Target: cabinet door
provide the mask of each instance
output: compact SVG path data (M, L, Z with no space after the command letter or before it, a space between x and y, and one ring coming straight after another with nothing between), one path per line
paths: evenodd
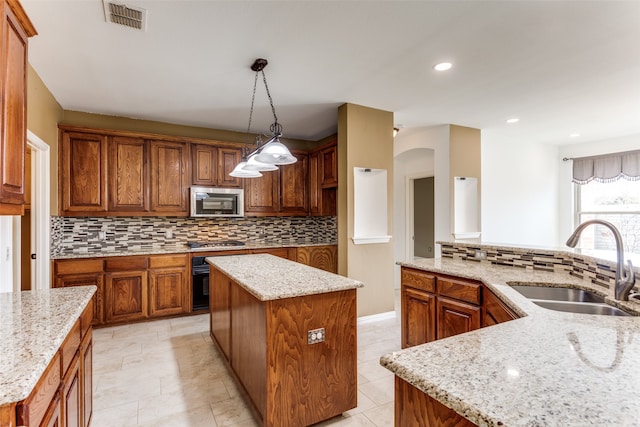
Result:
M159 141L150 141L151 161L151 211L156 212L169 213L173 215L188 215L188 166L187 162L188 146L182 143Z
M402 348L413 346L436 340L436 295L408 287L403 286L401 292L401 307L402 317L401 332Z
M481 308L477 306L446 298L438 297L437 304L437 339L440 339L467 332L480 328L481 324Z
M186 268L173 267L175 268L154 269L149 271L150 303L149 308L151 317L156 317L184 313L188 312L187 283L187 279Z
M102 135L86 133L70 132L63 133L60 155L61 180L60 187L62 211L66 214L74 215L84 212L103 212L107 210L107 137Z
M483 291L484 295L483 316L482 327L490 326L507 321L516 319L518 316L501 301L495 294L485 287Z
M338 185L337 164L337 146L335 145L322 149L320 153L320 162L321 184L322 188L336 187Z
M42 427L60 427L63 425L62 422L60 410L61 407L59 394L60 393L56 394L47 411L40 425Z
M298 247L296 250L296 261L300 263L334 273L337 273L337 246L333 245L327 246L316 246Z
M120 212L145 212L149 211L147 146L142 138L112 137L109 141L108 173L109 179L109 211Z
M241 178L233 177L229 175L240 161L242 158L242 150L239 148L224 148L220 147L218 151L217 185L223 187L234 187L238 188L242 187L242 182Z
M216 342L228 361L230 354L230 330L231 326L230 299L230 293L231 281L227 276L218 270L212 267L210 278L210 330L212 337Z
M309 160L309 210L311 216L322 215L321 196L321 191L322 191L319 178L319 153L311 153L308 158Z
M291 260L295 260L296 256L294 248L266 248L262 249L253 249L248 252L251 254L269 254L286 259Z
M146 270L144 271L125 271L109 272L105 274L106 279L105 288L105 308L106 322L115 322L136 320L143 319L148 317L148 304L147 300L148 290L148 279Z
M217 185L218 147L209 145L193 144L191 146L192 162L192 185L213 186Z
M295 215L308 215L309 211L309 202L308 189L309 185L308 174L308 157L305 153L295 152L294 154L298 159L296 163L289 165L280 166L280 212Z
M62 425L65 427L83 427L82 410L82 401L80 367L80 359L77 353L63 379L62 390Z
M89 427L92 417L93 387L92 352L93 346L92 335L92 331L90 328L82 340L80 351L81 392L82 418L83 422L81 425L84 427Z
M104 302L104 295L103 272L97 273L73 274L58 275L55 279L55 287L61 287L84 286L92 285L97 287L96 295L94 293L93 302L94 306L93 309L94 315L92 323L94 325L102 324L104 320L103 308Z
M2 94L0 98L2 117L2 131L0 142L0 214L15 215L22 215L22 205L24 201L24 159L26 144L26 104L27 96L26 87L27 65L27 36L19 21L8 5L3 2L2 43L1 57L2 71L2 80L0 87Z
M279 189L279 175L278 171L262 172L263 177L245 179L245 213L257 215L276 215L279 211L279 199L278 195Z

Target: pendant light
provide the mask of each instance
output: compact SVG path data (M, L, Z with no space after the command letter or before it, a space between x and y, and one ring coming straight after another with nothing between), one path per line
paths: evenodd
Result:
M283 143L278 139L282 136L282 126L278 121L272 99L268 87L264 70L268 63L267 59L257 58L251 66L255 74L247 134L250 135L251 124L254 106L255 96L258 78L258 74L261 73L268 98L273 115L274 121L270 127L271 137L266 143L262 143L260 136L256 137L256 147L250 154L243 156L242 160L234 169L230 174L231 176L248 178L259 177L263 175L259 172L277 170L279 165L294 164L297 160Z

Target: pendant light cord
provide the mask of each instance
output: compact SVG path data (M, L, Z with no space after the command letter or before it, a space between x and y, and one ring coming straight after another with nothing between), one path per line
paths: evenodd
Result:
M274 136L277 135L281 135L282 131L282 126L278 122L277 116L271 95L268 86L266 79L266 75L262 69L261 71L266 91L270 104L274 118L274 123L270 126L270 130ZM255 95L255 84L254 86L254 97ZM256 77L257 79L257 74Z

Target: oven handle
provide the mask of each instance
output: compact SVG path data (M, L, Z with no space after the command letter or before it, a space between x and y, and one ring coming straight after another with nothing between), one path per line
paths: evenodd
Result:
M209 268L208 266L204 267L205 268L198 266L200 267L192 267L192 275L194 276L196 275L209 274Z

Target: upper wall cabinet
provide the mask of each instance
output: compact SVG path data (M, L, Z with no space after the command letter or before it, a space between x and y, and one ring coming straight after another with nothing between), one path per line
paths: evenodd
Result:
M187 216L188 210L189 144L184 142L149 140L139 137L103 134L95 132L78 132L61 127L60 161L60 182L61 214L70 216L91 215L158 215Z
M238 188L242 187L242 182L240 178L232 177L229 174L241 160L243 151L239 148L227 147L218 147L213 145L197 144L191 144L192 160L192 168L193 174L192 181L193 185L216 187L233 187Z
M337 142L333 140L320 147L309 154L309 192L310 214L318 216L337 215L337 188L338 184L337 163Z
M0 215L22 215L24 200L24 165L26 142L26 93L28 38L36 34L35 29L17 0L0 0L2 18L1 22L2 46L0 50L0 104L2 129L0 136Z

